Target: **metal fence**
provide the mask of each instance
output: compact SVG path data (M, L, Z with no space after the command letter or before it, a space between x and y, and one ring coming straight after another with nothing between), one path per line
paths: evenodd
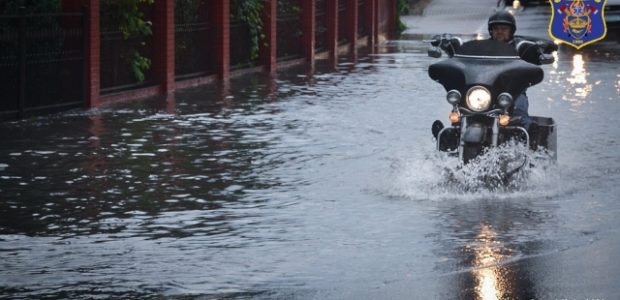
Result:
M315 51L320 52L325 51L327 47L326 36L327 29L326 22L326 0L316 0L315 21Z
M125 39L122 33L118 28L118 16L112 15L112 11L103 2L100 8L101 24L101 39L100 48L101 62L100 85L102 94L106 94L133 89L154 84L152 66L148 69L144 71L144 80L140 81L134 73L132 65L137 54L153 62L152 36L131 36ZM142 7L146 20L150 20L152 13L152 6L146 5Z
M341 45L346 44L348 41L347 28L347 8L346 1L338 1L338 44Z
M277 22L277 60L285 60L294 59L302 57L302 36L303 34L301 18L301 4L299 0L282 0L278 3Z
M88 19L85 11L78 13L59 13L31 14L22 9L18 15L0 15L0 115L13 114L21 116L33 111L84 105L86 93L85 89L87 77L86 64L87 38L100 39L100 70L99 79L100 95L104 95L156 84L154 62L155 50L152 36L137 36L125 38L118 28L122 17L107 5L114 5L114 1L102 1L99 12L101 33L99 37L88 37ZM175 75L177 80L215 74L217 65L214 41L216 36L212 5L209 0L175 0ZM278 0L276 60L281 61L303 57L302 0ZM252 31L249 25L231 12L230 35L230 65L232 70L259 65L258 46L266 43L261 35ZM315 0L315 53L327 50L327 0ZM338 44L347 43L347 4L352 2L340 0L338 4ZM362 37L369 29L365 21L368 0L358 0L358 32ZM141 81L132 67L137 54L151 61L151 67L144 70L144 77ZM384 9L379 9L380 30L389 27L389 12ZM145 20L152 21L153 5L143 5L142 12ZM386 7L388 0L380 0L380 7Z
M27 14L25 9L21 9L19 15L6 15L0 16L0 96L0 114L4 116L22 117L41 112L47 112L84 105L85 43L85 20L84 13L61 13Z
M208 15L207 6L205 0L177 0L175 3L175 70L176 78L179 80L208 75L215 74L214 48L211 42L213 35L213 27L208 21Z
M231 20L230 27L230 64L232 70L258 65L258 59L257 52L253 54L253 50L252 39L249 27L247 24L237 20Z

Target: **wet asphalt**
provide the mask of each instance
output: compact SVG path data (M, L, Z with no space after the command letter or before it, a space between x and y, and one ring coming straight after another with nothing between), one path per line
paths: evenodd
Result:
M424 40L437 33L453 33L465 39L486 37L486 19L496 8L495 1L434 1L422 16L404 17L409 27L399 38L380 43L377 54L359 56L357 60L341 57L336 71L319 61L314 75L301 67L279 72L276 78L254 74L233 79L229 86L211 85L176 91L173 95L93 110L78 110L56 115L0 124L0 153L0 299L532 299L620 299L619 229L620 159L620 119L620 48L617 34L579 51L561 45L554 64L543 66L545 81L528 89L531 114L552 117L558 124L558 162L537 161L513 187L492 186L476 181L480 169L460 170L458 183L445 177L446 171L455 170L456 160L436 153L429 128L434 119L446 120L450 109L441 86L428 78L428 65L438 60L427 57ZM545 5L517 11L518 34L545 37L549 13Z

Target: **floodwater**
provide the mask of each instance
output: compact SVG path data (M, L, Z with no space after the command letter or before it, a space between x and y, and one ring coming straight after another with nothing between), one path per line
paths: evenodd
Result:
M529 89L530 114L554 117L558 125L558 159L556 164L541 162L529 168L516 185L506 188L481 184L463 174L459 183L445 179L445 170L455 168L455 159L435 153L429 125L436 119L446 120L450 109L441 86L427 77L428 65L437 60L427 57L422 35L382 43L379 53L352 60L343 57L333 72L320 64L313 75L300 68L280 73L277 78L252 75L232 80L229 86L207 86L177 91L174 95L95 110L68 113L0 124L0 298L14 299L173 298L228 299L614 299L620 296L619 234L620 195L620 76L618 72L620 49L617 40L603 41L580 52L562 46L555 64L543 67L546 74L544 82Z

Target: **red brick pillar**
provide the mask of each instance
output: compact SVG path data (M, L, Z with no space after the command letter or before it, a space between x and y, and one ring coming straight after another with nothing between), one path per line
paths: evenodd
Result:
M301 10L302 8L302 28L303 32L302 43L302 50L304 57L309 65L311 70L315 69L314 68L315 62L315 38L316 16L316 5L315 0L303 0Z
M336 65L338 57L338 0L326 0L326 18L325 22L326 26L326 47L329 54L329 59L334 66Z
M155 52L153 56L154 60L153 65L154 75L161 88L161 93L168 93L175 90L175 22L174 18L175 0L159 0L154 3L153 27L154 47Z
M353 57L357 57L357 47L356 45L357 41L358 13L359 15L358 8L358 0L346 0L346 17L347 15L346 26L347 38L350 42L350 46L349 55Z
M101 36L100 29L100 1L89 1L85 11L86 26L85 39L85 82L85 95L87 107L96 107L100 105L100 40Z
M227 82L230 77L230 5L229 0L214 0L207 2L211 5L209 10L211 14L212 26L213 24L215 35L214 33L215 60L216 64L215 68L219 79Z
M263 12L262 16L263 20L263 28L265 32L265 40L261 42L259 53L259 60L269 74L274 74L277 68L277 0L264 0L263 5Z
M177 114L176 105L176 100L175 95L174 93L170 93L166 95L165 102L166 112L170 114Z

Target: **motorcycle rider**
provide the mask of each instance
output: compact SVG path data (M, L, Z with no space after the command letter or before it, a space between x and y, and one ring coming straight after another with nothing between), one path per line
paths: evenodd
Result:
M516 32L516 21L513 15L507 11L501 10L492 15L488 20L488 30L491 36L491 39L501 42L507 43L517 48L522 40L514 37L514 33ZM526 130L530 129L531 121L528 111L529 105L529 101L525 91L523 93L516 97L513 110L513 119L520 119L520 123ZM531 58L522 57L522 59L532 63L541 64L536 61L530 61Z
M533 46L539 47L537 43L518 37L514 35L517 29L515 17L509 12L504 10L500 10L488 18L488 30L492 40L510 44L516 48L519 53L520 57L527 62L539 65L542 64L541 59L540 52L536 51L528 51L528 47ZM514 104L511 123L518 124L522 126L531 133L536 130L536 124L531 121L528 111L529 103L528 97L525 92L516 97ZM463 42L458 38L449 38L443 40L440 46L451 58ZM433 136L437 137L438 133L444 127L440 120L433 122L432 129ZM543 51L550 52L558 49L553 43L547 42Z

